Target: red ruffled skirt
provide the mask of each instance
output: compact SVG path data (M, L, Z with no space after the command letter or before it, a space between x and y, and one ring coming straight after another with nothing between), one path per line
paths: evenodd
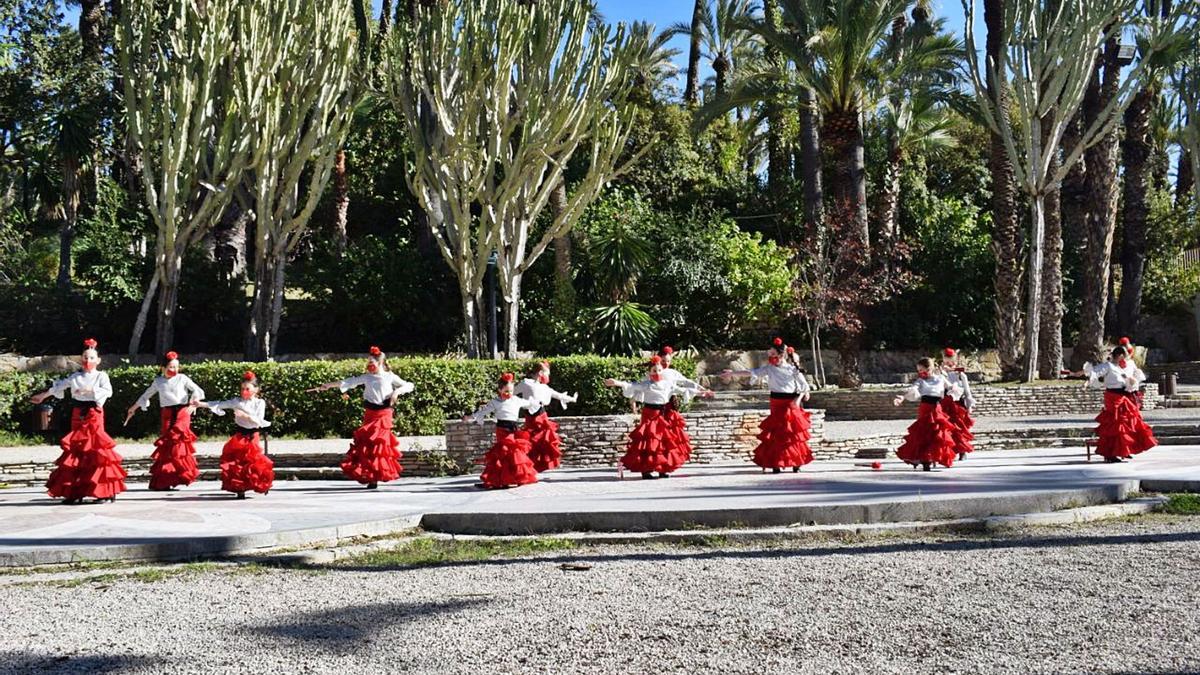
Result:
M401 456L399 439L392 433L393 425L393 410L389 408L377 410L367 408L364 412L363 424L354 432L351 446L341 465L343 473L349 478L363 484L367 484L391 481L399 477L402 470L400 463Z
M974 448L972 443L974 436L971 430L975 422L966 406L959 401L955 401L948 396L943 398L940 407L949 419L952 426L952 434L954 441L954 449L956 454L964 454L972 452Z
M151 478L149 486L150 490L166 490L177 486L190 484L198 478L199 471L195 456L194 442L196 438L190 427L191 412L188 406L178 408L162 408L161 413L161 435L155 442L156 449L151 456L153 461L150 471Z
M897 451L898 457L909 464L916 465L927 463L938 463L950 468L956 456L953 423L938 403L920 402L916 421L909 426L904 442Z
M1112 391L1106 391L1104 397L1105 405L1103 410L1095 419L1098 424L1096 431L1099 441L1097 448L1097 453L1107 458L1127 458L1156 446L1158 442L1154 436L1151 427L1143 420L1134 394L1124 394Z
M274 478L273 461L264 454L260 441L260 436L257 431L251 434L235 433L224 445L220 462L222 485L222 489L229 492L240 493L251 491L266 494L272 486Z
M522 430L527 433L531 446L528 455L535 468L540 473L560 466L562 454L560 448L561 440L557 432L558 424L550 419L547 413L543 410L534 415L526 415L525 424Z
M683 459L681 465L689 460L693 449L688 435L686 431L686 422L682 415L678 410L677 399L673 396L664 408L662 412L665 419L674 432L674 441L678 447L680 447L683 454Z
M88 497L99 499L108 499L126 490L124 480L127 475L121 464L122 458L115 450L116 442L105 432L103 410L98 407L75 407L72 412L71 430L61 441L62 454L56 461L56 467L49 477L46 487L50 497L59 497L69 500L78 500Z
M626 454L621 458L621 463L632 472L645 473L659 472L668 473L675 471L687 461L691 451L690 441L684 429L673 420L671 413L678 416L678 412L665 409L658 409L643 405L640 423L631 431Z
M770 403L770 414L760 423L759 444L754 451L753 463L764 468L786 468L802 466L814 460L808 444L811 434L811 415L799 405L796 399L771 398Z
M484 467L481 476L481 481L487 488L498 488L523 485L537 482L537 471L529 456L531 445L528 433L523 430L511 430L498 426L495 430L495 442L482 460Z

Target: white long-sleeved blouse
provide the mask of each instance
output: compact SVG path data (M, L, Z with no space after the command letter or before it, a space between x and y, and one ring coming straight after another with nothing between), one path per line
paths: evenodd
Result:
M949 396L956 401L962 394L962 390L948 381L944 376L931 374L928 378L918 378L903 394L904 399L911 402L919 401L923 397L931 397L942 398Z
M687 403L698 391L691 388L681 387L678 381L665 377L656 382L652 382L648 378L636 382L614 381L621 389L624 396L640 403L654 405L664 405L668 403L673 395L680 395Z
M521 410L527 410L531 413L537 412L542 406L537 401L514 395L506 399L494 398L483 405L476 412L469 416L469 421L479 424L483 423L488 415L492 415L497 421L512 422L517 422L521 420Z
M662 379L672 381L675 385L681 389L691 390L697 394L705 388L697 382L690 379L674 368L664 368L660 371Z
M412 392L415 388L413 384L390 372L379 372L377 373L368 373L343 379L339 384L340 391L344 393L358 386L364 386L364 400L374 405L387 405L394 393L402 395Z
M531 400L537 401L542 408L547 407L554 400L558 400L563 409L566 409L568 403L572 401L572 397L567 394L557 391L548 385L531 378L525 378L514 387L514 395Z
M103 407L105 403L114 394L108 374L104 371L94 370L89 372L81 370L54 382L49 391L55 398L62 399L66 391L70 391L72 399L76 401L86 402L91 401L96 403L98 407Z
M204 399L205 395L204 391L186 375L179 373L171 377L157 376L152 383L137 400L136 405L145 410L149 408L151 398L158 394L160 406L167 407L182 405L195 401L200 401Z
M966 373L953 370L946 373L945 377L950 385L957 387L961 390L961 395L955 399L963 403L967 409L973 408L975 401L971 392L969 381Z
M266 401L256 396L248 400L240 397L217 402L211 402L206 405L218 416L224 415L225 410L241 411L246 417L235 415L235 423L240 427L247 429L253 429L269 427L271 423L265 419L266 409Z
M749 370L752 385L757 385L765 381L770 391L774 393L795 394L803 394L810 391L810 386L802 371L790 364L775 365L769 364Z
M1088 386L1097 389L1124 389L1128 391L1136 391L1147 378L1144 372L1131 360L1126 360L1126 364L1123 368L1119 363L1105 362L1094 365L1085 364L1084 371L1089 377Z

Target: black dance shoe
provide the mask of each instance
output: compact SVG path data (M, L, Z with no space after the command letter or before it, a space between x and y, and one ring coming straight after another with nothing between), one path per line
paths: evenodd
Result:
M931 463L929 462L923 462L922 465L923 471L927 472L931 471Z
M642 472L641 474L642 478L647 480L651 480L656 478L652 472Z

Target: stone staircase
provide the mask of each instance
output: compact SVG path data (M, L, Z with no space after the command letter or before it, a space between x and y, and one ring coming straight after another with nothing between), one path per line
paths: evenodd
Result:
M1184 391L1165 397L1161 405L1166 408L1200 408L1200 391Z

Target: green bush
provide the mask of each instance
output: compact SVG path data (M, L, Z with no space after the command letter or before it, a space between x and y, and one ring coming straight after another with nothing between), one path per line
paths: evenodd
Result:
M262 396L269 402L273 434L316 438L345 437L358 426L361 416L361 390L352 391L345 400L336 391L308 394L306 389L362 372L362 360L279 363L208 362L184 365L183 370L204 389L209 400L216 401L236 396L243 373L248 369L255 371L262 385ZM444 432L444 420L468 413L493 395L495 381L505 371L523 374L532 362L455 360L432 358L399 358L388 361L395 374L415 384L415 391L397 400L395 430L399 435L436 435ZM575 356L553 359L553 386L561 391L579 394L579 400L564 413L557 404L551 405L551 415L593 415L625 412L629 408L617 390L603 387L603 378L636 379L643 374L642 359ZM106 407L108 432L131 438L154 437L158 431L158 413L153 403L150 412L139 412L126 428L119 427L126 411L159 372L153 365L108 368L115 394ZM30 413L29 396L47 387L54 376L50 374L9 373L0 376L0 431L20 432ZM223 435L232 428L232 419L197 410L192 427L198 435ZM686 374L694 372L694 363L679 357L675 366Z

